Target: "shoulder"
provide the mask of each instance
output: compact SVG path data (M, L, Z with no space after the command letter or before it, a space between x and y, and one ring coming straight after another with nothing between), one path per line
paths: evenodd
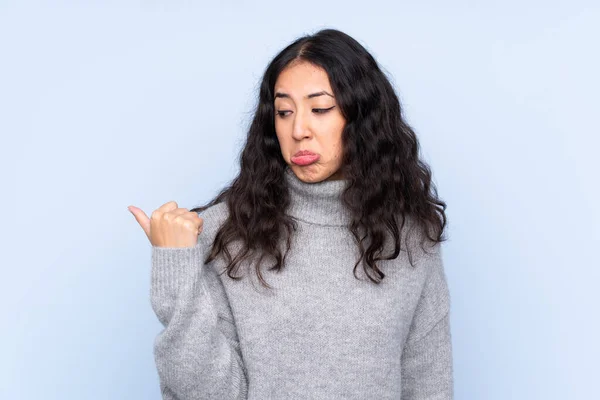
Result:
M427 236L425 227L418 219L411 215L406 215L401 237L404 243L405 248L411 252L412 259L415 260L417 265L420 265L427 270L428 275L432 269L440 268L442 261L442 242L437 242L433 241Z
M197 214L203 220L202 231L199 236L199 242L203 243L207 245L212 244L213 241L219 229L229 216L228 204L224 201L211 206Z
M223 221L227 218L229 213L227 204L224 200L220 202L211 206L200 212L198 212L199 217L203 219L210 219L215 220L213 219L223 220Z

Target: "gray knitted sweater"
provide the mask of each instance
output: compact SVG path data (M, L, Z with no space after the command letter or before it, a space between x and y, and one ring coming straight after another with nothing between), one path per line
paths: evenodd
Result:
M184 248L152 247L151 305L163 327L154 342L154 354L163 399L247 399L254 400L277 399L358 399L445 400L453 398L453 374L451 335L449 318L450 298L439 243L432 247L426 242L425 253L415 243L419 240L403 234L403 249L397 259L377 262L386 276L379 285L369 281L360 263L356 271L360 281L353 274L353 266L359 255L358 247L346 226L351 216L343 207L339 197L346 184L345 180L304 183L288 168L285 173L293 203L286 212L299 221L284 268L279 274L262 268L263 278L275 289L268 290L260 285L253 267L239 270L244 277L236 281L222 273L226 265L221 257L202 265L218 229L229 213L226 204L221 202L199 214L205 222L196 247ZM405 244L410 244L415 268L409 264ZM387 241L384 255L394 248Z

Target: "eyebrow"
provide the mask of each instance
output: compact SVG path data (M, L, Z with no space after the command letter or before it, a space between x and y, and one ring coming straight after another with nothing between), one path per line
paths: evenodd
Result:
M324 95L327 95L331 97L335 97L333 95L325 91L322 91L318 92L312 93L304 97L308 99ZM286 93L280 92L276 92L275 94L275 98L290 98L290 95Z

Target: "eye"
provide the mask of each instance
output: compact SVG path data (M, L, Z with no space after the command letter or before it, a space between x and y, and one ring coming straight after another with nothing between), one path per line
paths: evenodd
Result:
M332 106L332 107L324 109L323 108L319 108L313 109L313 113L314 112L318 114L323 114L334 108L336 106Z
M288 115L284 113L288 112L292 112L288 110L279 110L275 113L280 117L283 118Z

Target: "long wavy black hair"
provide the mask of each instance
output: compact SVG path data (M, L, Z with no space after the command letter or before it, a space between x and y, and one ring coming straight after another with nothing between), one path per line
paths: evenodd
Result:
M401 250L401 232L407 219L414 221L422 234L421 247L426 238L435 243L447 240L444 236L446 204L438 198L431 171L427 164L419 159L420 145L414 132L403 118L400 102L391 84L370 53L352 37L336 29L323 29L314 34L301 37L290 44L277 54L267 67L262 78L255 113L247 134L246 143L240 154L240 171L237 177L212 200L205 205L189 210L198 212L224 201L228 204L229 216L219 228L205 263L212 261L222 252L226 257L228 277L241 280L236 271L242 262L257 255L256 272L262 284L270 288L261 274L261 261L269 255L276 262L268 269L279 271L283 268L293 232L297 229L296 221L284 213L291 202L284 175L286 166L275 131L274 86L279 74L292 62L305 61L321 68L327 73L337 103L346 121L342 134L342 175L350 184L342 193L341 200L353 217L349 227L360 249L361 255L354 266L354 276L361 259L366 274L373 283L379 283L386 275L378 268L377 261L395 259ZM395 246L392 254L382 255L385 239L390 235ZM236 240L241 241L241 249L233 258L227 245ZM285 238L286 251L282 252L280 245Z

